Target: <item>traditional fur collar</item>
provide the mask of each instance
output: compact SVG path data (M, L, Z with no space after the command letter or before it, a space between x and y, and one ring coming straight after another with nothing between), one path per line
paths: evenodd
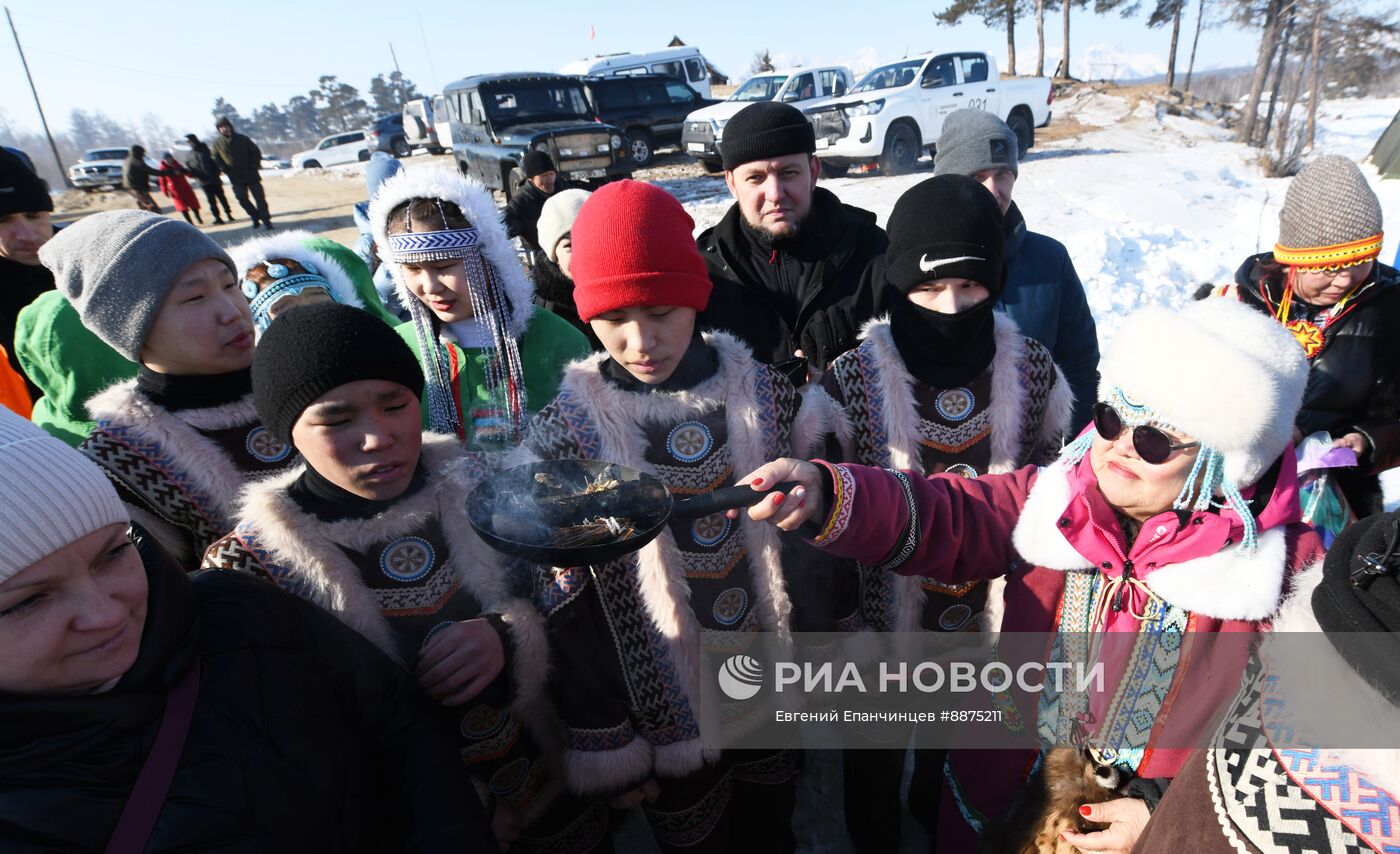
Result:
M393 274L399 299L405 305L418 298L409 292L399 273L398 265L389 258L387 224L390 212L401 204L414 198L437 199L453 202L478 232L484 258L495 268L511 304L511 331L514 338L523 336L533 315L534 288L510 242L502 218L489 191L478 182L462 175L450 166L416 169L405 169L382 183L370 206L369 215L378 254Z
M213 506L204 509L224 520L233 521L243 477L231 458L212 441L199 434L198 430L222 430L246 425L250 428L259 423L251 394L231 403L215 407L171 412L153 403L138 391L134 378L108 388L89 399L86 405L89 413L101 430L105 423L121 428L158 447L176 463L195 488Z
M475 536L465 517L465 501L479 474L454 436L425 434L420 458L430 479L426 487L370 519L350 519L327 523L303 511L289 495L288 489L304 470L304 464L244 488L240 519L255 530L260 544L270 553L270 560L308 583L310 600L332 613L397 661L392 630L355 566L340 546L362 551L400 534L406 534L436 515L462 585L481 605L485 612L500 614L509 625L513 647L513 675L517 693L512 708L539 738L554 739L554 729L542 716L546 707L542 700L548 661L547 643L541 618L530 603L513 595L500 559Z
M344 305L364 309L364 304L358 295L348 274L332 257L305 245L314 235L304 230L292 230L271 235L255 237L233 247L228 250L235 263L240 278L245 277L250 269L271 259L282 258L292 259L304 264L309 261L322 277L327 279L337 301Z
M993 314L996 351L992 363L992 385L988 416L992 425L989 473L1001 473L1014 470L1023 456L1024 425L1028 390L1021 376L1021 366L1026 360L1027 340L1010 317L1000 311ZM909 372L893 341L887 316L867 322L860 335L879 367L878 382L887 412L885 417L892 467L923 472L914 419L905 415L916 410L914 391L917 381ZM1073 395L1060 369L1056 366L1056 381L1037 432L1039 442L1047 443L1062 435L1068 424L1073 404Z
M718 372L686 392L635 394L606 381L599 370L607 354L597 354L567 366L559 393L571 395L597 430L600 441L599 457L650 473L655 469L643 456L647 443L642 425L649 421L674 422L725 407L730 451L737 470L751 471L788 450L765 446L761 403L756 396L760 371L768 371L732 335L712 331L703 337L719 354ZM701 739L654 747L654 769L663 776L682 776L718 756L719 715L713 675L705 665L701 627L689 605L689 587L682 571L683 559L671 533L666 530L637 553L640 590L651 620L667 640L671 657L700 726ZM752 567L757 612L763 629L787 635L791 605L784 583L779 556L780 543L774 528L741 517L741 526ZM533 455L522 447L513 460L527 462ZM786 382L770 372L772 382Z
M1261 533L1257 550L1249 556L1239 544L1225 547L1214 554L1159 568L1146 577L1146 585L1169 603L1198 614L1222 620L1264 621L1277 611L1287 570L1287 532L1282 526ZM1056 524L1073 496L1068 474L1059 463L1041 469L1025 503L1013 534L1013 544L1023 559L1043 568L1062 571L1093 569L1093 564L1072 547Z

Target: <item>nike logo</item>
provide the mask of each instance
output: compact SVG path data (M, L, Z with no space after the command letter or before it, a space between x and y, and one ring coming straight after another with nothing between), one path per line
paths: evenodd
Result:
M960 256L948 258L936 259L932 261L928 259L926 254L922 255L919 263L919 267L922 272L929 273L934 272L939 266L964 261L985 261L985 258L974 256Z

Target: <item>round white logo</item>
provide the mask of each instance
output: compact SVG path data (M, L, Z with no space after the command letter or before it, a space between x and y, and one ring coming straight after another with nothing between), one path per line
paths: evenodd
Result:
M721 667L718 674L718 681L721 689L731 699L741 701L750 699L756 695L762 686L763 668L762 664L750 656L739 654L727 659Z

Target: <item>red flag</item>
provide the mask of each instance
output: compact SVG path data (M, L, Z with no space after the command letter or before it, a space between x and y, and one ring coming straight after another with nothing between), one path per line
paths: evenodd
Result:
M589 34L590 41L596 40L596 32L594 27L592 23L590 23L590 36Z

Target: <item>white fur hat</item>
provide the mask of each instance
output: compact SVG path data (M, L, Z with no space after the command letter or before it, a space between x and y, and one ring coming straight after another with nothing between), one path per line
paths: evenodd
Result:
M0 407L0 583L46 556L110 524L130 522L130 516L107 477L98 466L78 451L7 409Z
M1211 447L1223 457L1224 477L1241 489L1255 482L1282 452L1290 441L1308 377L1309 364L1301 347L1290 333L1270 317L1231 299L1209 298L1177 309L1155 306L1136 311L1122 325L1101 363L1100 399L1143 409L1122 413L1129 422L1151 421L1172 427Z
M511 332L517 338L523 335L533 314L534 288L510 242L502 218L489 191L477 181L467 178L451 167L406 168L381 184L368 212L378 255L388 265L394 277L399 299L404 306L417 299L406 287L390 254L387 227L389 215L396 207L414 198L438 199L453 202L478 231L484 258L494 267L511 305Z
M271 235L255 237L235 246L228 250L237 268L237 275L241 281L246 277L250 269L271 259L292 259L305 266L309 263L314 270L328 282L336 300L341 304L361 309L365 307L347 273L331 256L307 246L305 242L313 239L317 236L305 230L290 230Z

